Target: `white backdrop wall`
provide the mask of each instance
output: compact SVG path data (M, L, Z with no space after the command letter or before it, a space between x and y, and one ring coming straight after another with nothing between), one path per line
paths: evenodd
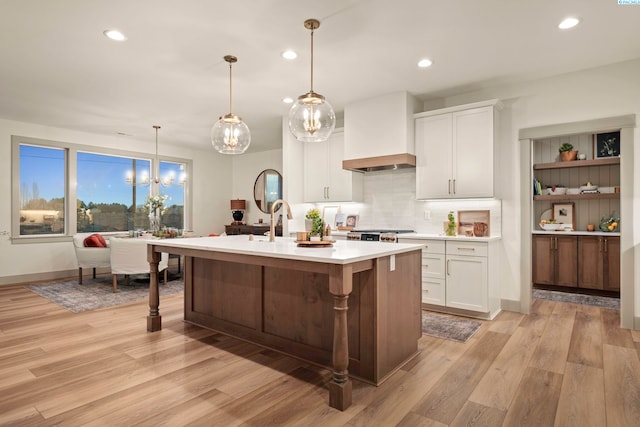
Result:
M246 200L247 210L243 219L248 224L257 223L259 218L263 218L264 224L269 224L270 215L260 211L255 203L253 193L255 181L258 175L266 169L276 169L282 176L282 166L283 158L281 149L253 153L249 153L239 156L233 156L232 159L233 178L231 184L231 199L242 199ZM230 209L229 198L226 202L227 214L224 220L223 224L230 224L233 220Z
M0 233L11 231L11 134L35 138L57 141L153 154L155 150L154 140L152 136L146 140L92 134L28 123L0 119L0 161L2 173L0 181L0 197L5 201L0 208ZM64 277L67 272L77 268L72 242L13 244L8 235L0 235L0 285L54 277ZM196 185L191 186L193 204L192 227L196 234L205 234L224 231L224 224L228 215L228 202L231 192L228 185ZM212 149L202 151L189 148L165 145L160 145L160 155L189 159L193 161L190 179L197 183L222 183L229 182L232 164Z
M496 169L497 197L502 199L502 243L503 247L502 278L502 299L520 301L521 228L529 229L530 224L521 224L520 187L520 163L521 149L518 137L519 130L526 128L634 114L637 122L640 111L640 86L637 78L640 73L640 59L629 61L525 83L501 86L450 97L444 100L445 107L496 98L501 99L505 105L501 115L501 122L496 149L498 154ZM637 248L640 243L640 213L638 201L638 194L634 194L634 217L622 219L634 229L633 246ZM636 270L634 311L636 319L640 314L640 279ZM637 148L633 162L634 182L639 183L640 161ZM634 134L635 147L640 143L640 133L636 127ZM640 255L636 249L635 264L640 266ZM621 225L621 233L626 229Z

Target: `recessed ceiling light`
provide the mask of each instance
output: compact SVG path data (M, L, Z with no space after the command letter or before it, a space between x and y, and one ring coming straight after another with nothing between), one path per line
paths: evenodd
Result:
M287 51L282 52L281 56L285 59L290 60L296 59L297 58L297 54L295 51L289 50L285 50Z
M425 68L430 67L433 63L430 59L426 59L426 58L420 60L417 65L421 68Z
M563 29L569 29L574 27L580 23L579 19L574 17L570 17L565 19L558 25L558 28Z
M289 97L286 97L282 99L282 102L286 104L290 104L294 102L294 100L293 99Z
M127 40L126 36L121 32L118 30L113 29L109 30L104 30L103 34L110 39L116 41L123 41Z

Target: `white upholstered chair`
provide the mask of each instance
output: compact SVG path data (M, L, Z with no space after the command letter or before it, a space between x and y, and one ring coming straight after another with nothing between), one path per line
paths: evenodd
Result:
M117 293L117 274L125 275L128 285L129 281L129 275L150 273L150 265L147 259L147 247L148 239L138 238L124 238L112 237L110 240L110 260L111 272L113 276L113 291ZM168 254L163 253L158 268L158 272L164 271L164 283L167 283Z
M110 247L84 247L84 240L91 235L96 233L78 233L73 236L73 242L77 260L78 268L78 280L79 284L82 284L83 274L83 268L93 268L93 277L95 280L96 274L96 268L110 268ZM107 239L107 245L109 245L109 240Z

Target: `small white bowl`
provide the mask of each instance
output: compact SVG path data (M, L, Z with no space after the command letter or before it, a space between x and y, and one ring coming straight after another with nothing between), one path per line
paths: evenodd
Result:
M564 226L563 224L557 223L548 223L544 224L539 224L539 225L543 230L550 231L555 231L563 228Z
M563 195L567 193L567 188L565 187L556 187L555 189L552 188L548 188L549 194L552 195Z
M594 185L589 186L585 185L584 185L580 187L581 192L582 191L594 191L598 189L598 186Z

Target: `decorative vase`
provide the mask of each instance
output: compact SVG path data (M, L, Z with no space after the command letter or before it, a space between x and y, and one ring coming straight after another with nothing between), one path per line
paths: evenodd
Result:
M159 233L160 229L160 220L157 214L158 213L154 211L149 217L150 227L150 231L155 235Z
M561 161L571 161L576 160L578 152L578 151L573 150L571 151L566 151L560 152Z

